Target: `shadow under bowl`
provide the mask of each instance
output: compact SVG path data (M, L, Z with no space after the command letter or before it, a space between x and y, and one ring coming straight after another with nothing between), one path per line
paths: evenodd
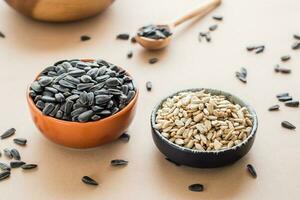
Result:
M36 126L44 136L55 143L68 147L75 148L89 148L96 147L103 144L111 142L119 138L120 135L126 131L133 120L135 113L138 96L138 90L136 87L136 93L133 99L123 109L116 113L108 117L101 119L97 121L80 123L82 122L76 122L68 121L57 119L53 117L44 115L41 110L38 109L32 99L29 95L29 88L27 91L27 100L29 108L33 121ZM84 61L93 61L90 59L85 59Z
M155 144L161 153L162 153L171 160L179 164L180 164L192 167L205 168L211 168L220 167L231 164L235 162L240 159L248 153L252 146L254 142L258 126L258 121L257 116L253 108L237 97L229 93L214 89L198 88L196 89L191 89L183 90L171 95L164 99L156 106L152 112L151 117L151 121L152 137ZM247 138L243 142L231 148L215 151L206 151L194 150L179 146L171 142L167 139L163 137L159 131L154 128L156 115L157 111L161 106L164 101L168 98L173 96L181 92L194 91L199 91L203 89L214 95L223 95L227 97L229 101L242 106L245 106L253 117L253 126L251 132Z

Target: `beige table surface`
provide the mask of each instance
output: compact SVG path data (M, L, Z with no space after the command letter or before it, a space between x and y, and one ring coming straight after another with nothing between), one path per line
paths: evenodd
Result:
M0 41L0 133L13 126L18 130L16 136L28 138L28 147L18 147L25 161L39 164L38 170L25 173L20 169L13 170L12 175L8 180L0 182L0 200L43 200L144 199L241 199L245 200L262 199L299 199L300 193L300 136L299 131L284 130L280 125L281 120L287 120L299 126L300 121L298 108L288 108L283 105L281 111L272 113L267 111L268 107L276 103L275 94L287 91L296 99L300 99L299 81L300 71L300 50L292 51L290 47L294 41L292 35L300 32L299 22L300 16L300 0L224 0L224 4L213 13L224 15L224 20L212 35L212 43L198 43L197 36L199 31L204 31L215 22L210 15L200 21L182 26L178 31L171 46L162 52L147 52L137 45L133 45L128 42L115 40L116 34L123 32L133 33L139 26L155 21L171 19L197 4L200 0L119 0L103 14L94 18L75 23L57 25L37 22L23 17L16 13L1 0L0 7L0 30L8 36ZM78 150L68 149L54 144L43 137L32 123L25 99L25 89L40 70L61 58L103 58L127 69L135 78L140 87L140 95L136 117L129 130L131 137L129 144L118 141L98 148L87 150ZM246 100L256 109L259 120L259 129L255 143L248 155L233 165L217 169L196 169L182 166L178 168L165 160L152 141L149 123L149 116L154 105L163 97L178 90L192 87L206 87L217 88L231 92ZM290 54L293 58L284 65L292 68L293 73L289 75L274 74L273 65L280 62L280 56ZM243 84L236 79L234 74L242 65L249 70L248 84ZM244 47L250 44L266 44L266 52L258 55L247 52ZM110 168L110 159L122 158L129 160L130 164L124 168ZM99 180L101 186L91 187L83 184L80 179L84 175L89 175ZM188 185L199 182L205 185L205 191L201 193L194 193L187 190ZM256 167L258 176L256 180L250 177L244 167L250 162ZM15 147L11 139L0 142L1 150L5 147ZM153 92L147 92L144 85L147 80L153 81ZM154 56L160 57L160 61L153 65L148 65L147 60ZM82 34L90 35L92 40L85 42L78 41ZM133 59L127 59L126 54L131 49L134 53ZM2 155L1 161L8 161Z

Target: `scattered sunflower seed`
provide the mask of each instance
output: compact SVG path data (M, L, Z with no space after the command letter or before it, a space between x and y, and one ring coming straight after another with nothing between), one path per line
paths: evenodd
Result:
M152 82L151 81L147 81L146 83L146 87L147 91L151 91L152 89Z
M296 34L293 35L294 39L300 40L300 35Z
M265 46L264 45L256 47L256 49L255 53L258 54L264 52L265 48Z
M218 15L216 15L212 17L214 19L218 21L222 21L223 19L223 17Z
M181 166L182 165L172 160L167 157L164 159L168 161L171 163L172 163L177 166Z
M89 185L93 185L97 186L98 184L98 182L88 176L83 176L82 178L82 182Z
M128 161L120 159L114 159L116 160L111 160L111 165L114 166L121 166L129 164L128 163Z
M248 164L247 167L247 169L249 173L253 178L257 178L257 174L255 168L250 164Z
M277 98L279 99L278 100L282 102L291 101L293 98L290 96L281 96Z
M193 192L202 192L204 190L204 186L202 184L196 183L197 184L193 184L188 187L189 190Z
M151 64L155 64L154 63L158 62L158 58L151 58L147 61Z
M0 30L0 36L1 38L5 38L5 36Z
M267 110L271 111L274 111L279 110L280 106L278 105L274 105L272 106Z
M10 150L7 148L6 148L2 151L4 151L4 154L7 158L12 159L13 157Z
M256 50L256 46L248 46L245 48L249 51L253 51L255 48Z
M131 51L130 50L127 54L127 58L132 58L133 56L133 52Z
M290 60L291 57L289 55L285 55L281 57L281 61L286 61Z
M132 43L136 43L137 42L135 37L131 37L131 41Z
M282 127L293 130L296 129L296 126L295 126L289 122L288 121L284 121L282 122L281 123Z
M4 163L0 162L0 169L3 170L10 171L11 170L10 166Z
M238 71L235 73L237 78L242 82L245 83L247 83L247 70L243 67L239 70L241 71Z
M291 73L291 69L285 68L280 68L280 70L279 71L284 74L290 74Z
M11 149L10 153L11 151L11 154L15 160L21 160L21 157L19 151L16 149Z
M91 37L86 35L82 35L80 38L81 41L87 41L91 39Z
M17 160L18 161L11 161L10 164L11 168L18 168L27 163L25 163L25 162Z
M289 93L285 92L283 93L277 94L276 96L277 98L289 96Z
M299 107L299 101L292 101L294 100L285 102L285 105L289 107Z
M279 71L280 73L280 67L277 63L274 68L274 71L278 73Z
M0 181L5 179L9 177L11 173L9 172L11 171L4 171L0 173Z
M36 164L25 164L21 166L22 169L27 170L36 168L39 166Z
M116 39L124 40L128 40L130 36L128 35L130 34L124 33L120 33L122 34L118 34L116 37Z
M16 130L15 128L11 128L7 130L1 135L1 139L4 139L9 137L15 134Z
M127 142L130 140L130 135L126 133L124 133L118 138Z
M215 31L218 27L218 25L216 24L209 27L210 32L211 31Z
M294 44L290 47L294 50L296 50L300 48L300 42L297 42L293 43Z

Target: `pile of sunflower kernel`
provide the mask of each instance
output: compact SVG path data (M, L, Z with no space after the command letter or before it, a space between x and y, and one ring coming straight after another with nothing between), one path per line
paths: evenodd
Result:
M186 148L205 151L209 151L230 148L237 145L246 139L249 135L253 125L251 116L247 108L231 102L223 95L215 95L208 93L204 90L199 91L191 91L178 93L164 101L158 110L156 116L154 128L160 132L162 136L166 138L171 142Z

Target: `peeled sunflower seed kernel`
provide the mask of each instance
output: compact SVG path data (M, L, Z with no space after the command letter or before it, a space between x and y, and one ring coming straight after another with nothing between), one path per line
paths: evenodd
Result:
M83 176L81 180L82 180L82 182L86 184L91 185L97 186L98 184L99 183L90 177L88 176Z
M7 130L0 136L2 140L3 139L4 139L9 137L15 134L16 130L15 128L11 128Z

